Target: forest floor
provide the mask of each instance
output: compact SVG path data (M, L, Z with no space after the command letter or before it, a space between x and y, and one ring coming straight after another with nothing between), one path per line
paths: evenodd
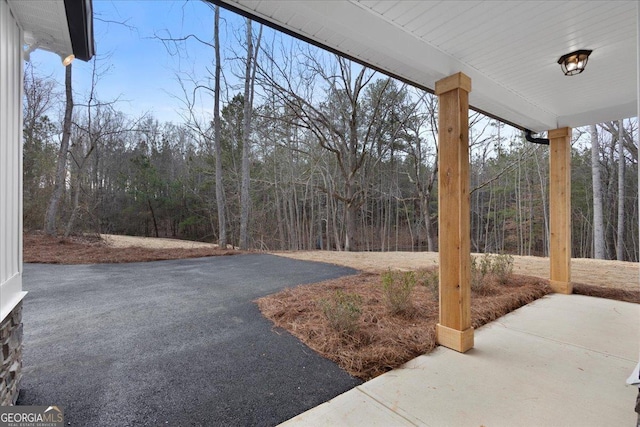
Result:
M36 232L24 234L23 249L23 262L32 263L65 264L118 263L139 262L227 255L233 255L241 252L231 248L223 250L219 249L218 245L170 239L158 239L139 237L102 235L71 236L67 238L49 236Z
M261 298L256 301L262 312L275 326L284 328L320 354L334 361L351 374L366 380L385 372L435 348L435 326L438 320L437 288L423 279L437 269L438 254L425 252L357 252L297 251L293 252L273 252L274 255L346 266L359 270L360 274L309 285L303 285ZM242 252L232 248L220 249L214 244L168 239L107 235L61 238L55 238L36 233L24 235L24 262L70 264L134 262L238 254ZM507 283L501 284L493 280L472 294L472 325L476 328L551 292L548 286L549 258L514 256L514 274ZM574 293L621 300L640 304L639 263L585 259L572 259L572 278ZM382 276L387 270L417 271L418 284L412 289L410 307L402 313L391 314L385 301ZM327 320L327 307L344 307L344 295L356 297L358 317L355 329L346 332L335 329Z

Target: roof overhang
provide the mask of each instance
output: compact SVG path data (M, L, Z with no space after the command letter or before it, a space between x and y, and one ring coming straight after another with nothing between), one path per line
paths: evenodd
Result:
M460 71L472 78L470 101L473 108L523 129L540 131L568 126L574 127L638 115L638 1L582 1L560 2L532 1L456 1L282 0L212 0L226 8L420 87L432 91L439 79ZM565 77L556 61L560 56L578 49L593 49L586 71L576 76Z
M24 32L25 42L32 51L37 48L53 52L64 58L72 54L77 58L86 61L90 60L94 54L93 17L92 0L8 0L11 9Z

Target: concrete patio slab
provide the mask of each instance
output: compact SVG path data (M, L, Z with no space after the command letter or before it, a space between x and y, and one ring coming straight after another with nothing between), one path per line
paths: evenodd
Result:
M406 419L392 411L357 388L341 396L349 396L344 399L333 399L330 404L324 404L314 409L301 414L293 420L282 425L287 425L291 424L296 425L324 427L325 426L339 426L346 425L361 426L365 425L369 427L410 426L415 425Z
M440 347L430 354L416 358L403 366L372 380L286 422L284 426L359 425L374 425L392 414L401 417L404 421L387 425L448 426L575 426L634 425L636 415L633 409L637 389L625 386L625 380L637 362L639 353L640 305L575 295L555 295L539 300L477 330L474 349L464 354ZM375 412L365 409L375 404ZM354 419L353 413L364 414ZM381 415L380 406L385 408Z
M638 312L639 305L600 298L593 298L576 295L563 295L557 294L550 298L546 298L544 304L531 304L520 309L518 316L506 316L494 322L505 326L511 329L563 342L567 342L573 345L625 358L636 362L639 355L640 332ZM630 326L635 328L636 334L630 337ZM628 338L632 338L634 345L629 345ZM630 320L635 320L634 325L629 325Z

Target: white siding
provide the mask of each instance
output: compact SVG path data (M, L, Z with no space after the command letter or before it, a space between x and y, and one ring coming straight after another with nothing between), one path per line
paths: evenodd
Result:
M22 56L23 34L6 1L0 0L0 323L26 294L22 290L22 86L23 64Z

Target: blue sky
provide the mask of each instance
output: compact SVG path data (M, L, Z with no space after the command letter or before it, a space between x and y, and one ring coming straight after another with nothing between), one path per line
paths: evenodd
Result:
M104 102L111 102L117 99L116 109L129 115L132 119L147 114L161 121L183 122L185 113L183 92L178 81L177 73L187 80L193 77L201 84L213 88L213 77L206 69L213 70L214 48L203 45L192 39L179 46L171 45L172 55L159 37L184 37L192 33L213 45L213 25L214 13L212 5L200 0L94 0L94 32L96 48L96 66L100 75L97 86L97 100ZM221 22L220 33L223 63L223 72L229 89L222 94L222 102L243 91L241 79L235 78L233 74L243 74L243 69L240 59L245 56L244 40L245 22L244 18L221 8ZM58 55L38 50L31 54L31 61L37 75L53 77L62 92L64 81L64 69ZM88 63L76 59L73 64L74 102L82 105L90 90L93 61ZM273 43L277 46L281 41L285 50L291 47L293 38L264 27L262 45ZM211 120L213 105L212 94L200 90L199 115L201 120ZM190 89L194 82L187 82Z
M195 41L190 41L180 49L180 55L170 55L164 44L155 37L182 37L188 34L195 34L202 39L213 43L213 9L209 4L199 1L146 0L142 1L116 0L94 0L94 31L96 46L97 67L101 76L97 87L98 99L107 102L120 99L115 108L136 117L148 112L161 121L182 121L177 113L183 106L176 96L181 97L182 91L177 81L176 73L181 72L204 78L207 74L205 67L212 69L214 50ZM235 52L242 52L242 46L238 40L243 36L237 32L244 30L244 19L221 8L221 44L224 48L223 58L232 58ZM57 55L39 50L31 54L31 61L37 74L52 77L62 86L64 79L64 69ZM91 79L92 64L76 60L73 64L74 101L79 104L89 91ZM225 66L225 76L232 82L233 60L227 59ZM202 105L210 105L209 99L204 99ZM274 32L265 28L265 32Z

